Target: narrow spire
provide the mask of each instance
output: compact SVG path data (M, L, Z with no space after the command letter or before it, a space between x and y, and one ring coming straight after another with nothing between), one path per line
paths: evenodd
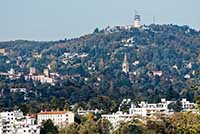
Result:
M129 67L128 63L127 54L125 52L124 59L122 66L122 72L126 73L126 75L129 71Z

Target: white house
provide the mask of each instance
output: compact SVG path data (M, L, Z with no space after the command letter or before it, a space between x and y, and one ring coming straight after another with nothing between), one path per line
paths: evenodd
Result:
M174 101L166 101L166 99L161 99L161 102L159 103L151 103L145 102L143 101L138 104L138 107L136 107L136 106L132 104L130 109L129 110L129 114L134 115L146 116L150 116L156 113L170 114L170 109L168 109L168 105L171 103L176 102ZM193 103L191 103L185 99L183 99L181 100L183 111L185 110L185 111L190 109L194 107L195 104Z
M118 111L118 112L111 114L109 114L101 115L102 118L105 119L109 120L114 128L115 128L119 125L120 125L121 122L125 122L130 121L133 119L133 116L129 114L121 112L122 111Z
M93 114L101 113L104 111L102 110L97 109L93 110L85 110L81 108L80 107L77 111L78 115L82 115L83 116L89 113L95 113Z
M119 110L118 112L112 114L108 114L102 115L102 118L105 119L109 120L113 126L113 127L117 127L120 123L121 122L126 122L131 120L135 118L137 118L137 116L145 117L149 116L153 116L156 113L160 113L168 115L172 114L174 112L170 112L170 109L168 109L168 105L171 103L173 103L176 101L168 101L165 99L161 99L161 102L159 103L150 103L142 101L137 105L137 106L132 103L130 108L129 109L129 113L124 113ZM191 110L192 112L191 107L192 109L195 105L195 104L190 102L185 99L183 99L181 100L183 111L186 111ZM122 103L121 103L120 106L124 104ZM125 100L121 101L124 102L124 101Z
M182 104L182 108L186 110L194 108L195 104L188 101L186 100L188 99L183 98L181 102Z

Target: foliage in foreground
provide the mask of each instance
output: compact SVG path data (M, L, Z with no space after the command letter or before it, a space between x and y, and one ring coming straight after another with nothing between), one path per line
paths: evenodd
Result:
M200 116L196 114L190 112L186 113L181 113L179 112L169 117L161 115L156 115L155 118L137 119L127 122L121 122L120 126L116 127L118 128L113 128L108 120L102 119L88 118L82 122L80 123L74 123L67 126L59 133L64 134L199 134L200 132Z
M51 121L50 119L42 123L41 130L40 129L40 134L58 134L59 132L57 126L54 125L52 121L52 119Z

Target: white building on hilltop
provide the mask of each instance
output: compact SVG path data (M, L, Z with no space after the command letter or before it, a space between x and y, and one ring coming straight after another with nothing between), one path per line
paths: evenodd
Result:
M141 21L141 16L136 12L138 11L135 11L135 15L133 25L133 27L138 28L140 28L142 26Z
M61 128L67 124L73 123L74 121L74 113L73 113L69 111L44 111L46 112L42 112L38 113L37 117L38 121L37 119L39 125L41 125L43 121L45 121L49 119L53 121L53 123L59 127L60 128Z

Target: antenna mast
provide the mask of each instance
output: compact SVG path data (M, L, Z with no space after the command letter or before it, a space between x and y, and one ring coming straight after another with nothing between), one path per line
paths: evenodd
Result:
M153 18L153 24L155 24L156 19L154 15Z

